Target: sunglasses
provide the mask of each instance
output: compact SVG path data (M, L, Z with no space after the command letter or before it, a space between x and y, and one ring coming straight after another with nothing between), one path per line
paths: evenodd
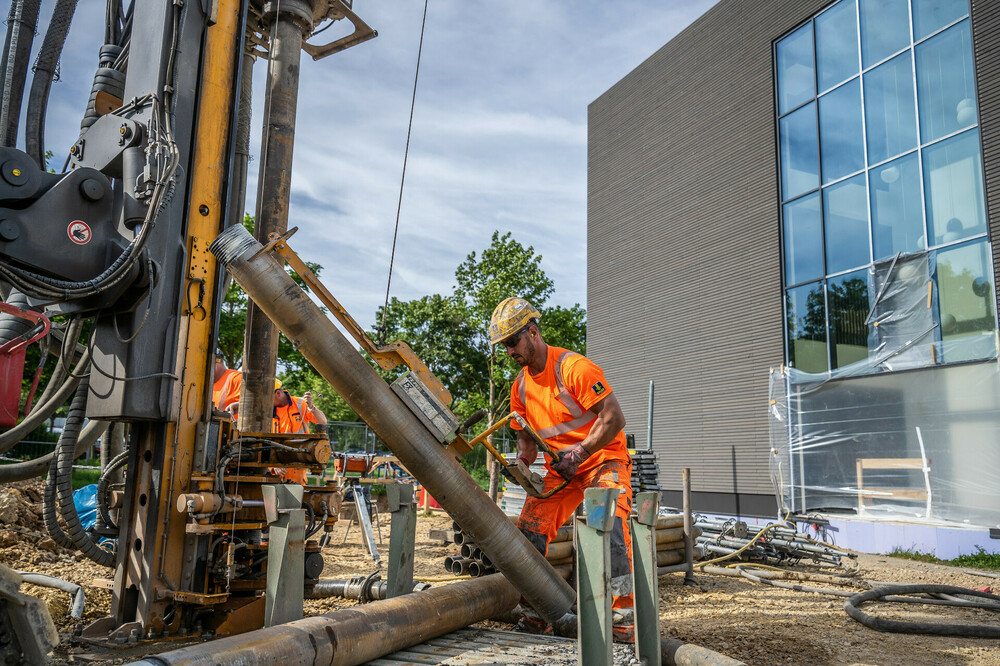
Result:
M507 338L501 341L501 343L505 348L510 349L516 346L519 342L522 335L526 332L528 327L526 326L517 332L513 334Z

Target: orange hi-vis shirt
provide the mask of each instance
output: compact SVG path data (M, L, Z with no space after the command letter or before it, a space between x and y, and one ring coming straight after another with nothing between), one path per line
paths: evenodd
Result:
M317 423L313 414L304 406L304 398L292 396L285 392L290 400L289 404L282 407L275 407L272 420L272 432L283 433L308 433L308 423ZM307 481L307 471L303 469L283 469L283 473L278 475L281 479L305 485ZM275 472L277 468L272 468Z
M221 378L213 384L213 403L217 409L224 411L233 404L239 402L242 382L242 375L240 371L232 369L227 369Z
M511 389L511 411L520 414L553 449L557 450L582 442L589 434L597 415L589 410L612 392L601 368L584 356L577 353L549 345L544 369L536 376L522 368ZM602 449L590 455L580 466L580 472L590 470L609 460L629 460L624 431L619 431L613 440ZM549 457L545 456L546 468L552 471ZM511 428L520 429L516 421L510 421Z
M290 399L289 404L282 407L274 407L272 422L272 432L281 433L308 433L307 423L317 423L313 413L304 406L304 398L292 396L286 392L286 396Z

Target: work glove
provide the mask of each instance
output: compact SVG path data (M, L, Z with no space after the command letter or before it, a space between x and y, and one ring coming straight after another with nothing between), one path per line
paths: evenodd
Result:
M589 457L590 455L581 444L575 444L557 452L557 459L553 467L565 480L569 481L574 477L581 463Z

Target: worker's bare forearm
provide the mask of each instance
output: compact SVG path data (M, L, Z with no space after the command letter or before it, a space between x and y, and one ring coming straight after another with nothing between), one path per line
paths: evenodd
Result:
M588 435L581 443L588 454L592 454L604 448L614 440L625 425L625 417L614 394L610 394L590 410L597 412L597 417Z
M529 464L533 463L536 459L538 454L538 449L537 445L531 437L525 431L518 431L517 448L517 456Z

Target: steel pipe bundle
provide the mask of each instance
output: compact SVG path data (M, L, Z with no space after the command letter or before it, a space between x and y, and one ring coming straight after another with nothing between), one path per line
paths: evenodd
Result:
M701 533L695 540L696 545L714 556L732 555L745 548L733 560L793 564L804 558L817 562L841 566L844 557L855 559L855 555L816 541L805 535L782 525L770 525L763 528L748 525L742 521L728 520L716 520L699 517L695 524ZM765 532L758 540L754 540L761 531Z
M461 546L459 553L445 558L444 568L455 575L468 575L473 576L484 575L494 572L491 560L457 524L453 523L454 543ZM685 562L684 552L683 515L671 515L658 518L657 522L656 539L657 567L669 567ZM575 561L575 550L572 525L563 525L549 544L546 555L548 561L560 575L568 580L572 574ZM695 545L693 552L694 561L702 559L707 551L703 546ZM696 526L693 530L693 536L702 536L702 530Z

